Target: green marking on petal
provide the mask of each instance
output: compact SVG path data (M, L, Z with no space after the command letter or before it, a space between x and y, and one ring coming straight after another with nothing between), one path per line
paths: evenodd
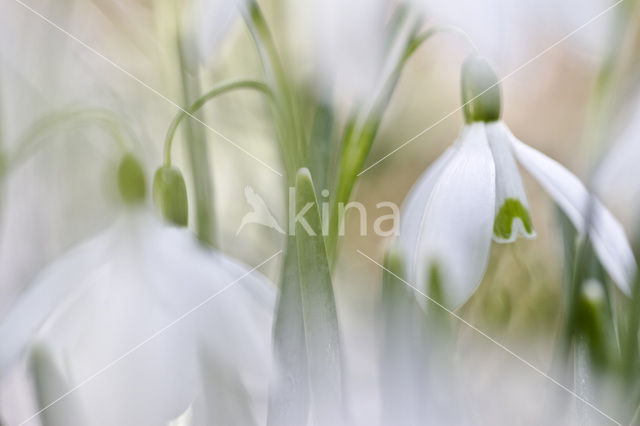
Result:
M512 233L513 222L516 218L520 218L527 234L531 234L533 230L531 219L528 209L517 199L513 198L506 198L496 215L494 223L494 235L499 238L507 240L511 237Z

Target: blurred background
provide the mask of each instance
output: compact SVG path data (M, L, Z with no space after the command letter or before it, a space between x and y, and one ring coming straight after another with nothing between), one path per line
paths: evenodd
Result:
M503 118L518 138L560 162L588 183L631 122L640 118L636 105L640 48L637 28L640 24L635 2L626 0L598 17L616 2L604 0L514 2L507 0L417 0L413 6L425 16L425 26L454 25L465 31L502 77ZM0 4L0 147L4 153L16 150L23 134L36 119L58 109L86 105L114 110L135 136L136 150L145 163L148 177L161 162L163 138L180 102L174 36L178 24L197 34L208 20L176 19L176 11L187 2L158 0L3 0ZM42 136L42 148L2 178L0 209L0 317L41 269L69 248L112 223L120 210L112 177L119 153L109 135L93 124L72 123ZM430 128L402 149L363 174L353 198L367 206L369 231L377 214L376 204L388 200L400 205L414 182L456 137L463 122L462 112L450 114L460 106L459 68L470 51L465 38L455 33L442 33L426 43L407 65L366 164L371 164L411 138ZM555 207L543 190L523 172L537 238L508 245L494 245L488 271L478 293L460 310L460 315L547 372L562 313L562 242ZM346 350L347 371L351 380L354 417L363 425L378 417L376 356L379 333L376 318L381 289L381 269L355 251L359 250L380 261L389 241L372 233L360 237L357 216L348 216L334 283ZM250 265L260 262L283 244L283 236L266 227L248 226L236 236L240 218L249 210L243 189L250 185L265 201L280 223L285 223L287 193L281 178L218 135L208 131L222 250ZM309 95L329 99L343 112L349 108L347 93L313 83L324 69L315 62L341 40L331 19L319 12L329 5L353 14L380 13L387 17L391 3L377 10L374 3L300 0L260 0L283 57L287 74L309 90ZM277 170L283 169L267 105L255 94L238 92L210 103L204 113L206 124ZM470 397L484 394L486 382L494 386L493 402L482 407L483 417L506 408L500 404L500 394L527 393L527 383L544 381L533 371L462 325L459 342L461 362L481 384L468 389ZM203 89L226 79L242 77L263 79L257 53L242 19L211 20L229 29L215 44L201 72ZM639 168L612 165L598 175L600 197L622 223L630 239L638 233ZM605 131L593 127L604 69L613 71ZM365 28L367 19L352 24L349 35L370 36L374 44L377 29ZM174 163L186 166L183 141L175 141ZM261 271L277 283L280 265L270 263ZM640 161L639 142L622 157ZM522 402L516 410L536 410L536 405ZM640 131L630 138L640 141Z

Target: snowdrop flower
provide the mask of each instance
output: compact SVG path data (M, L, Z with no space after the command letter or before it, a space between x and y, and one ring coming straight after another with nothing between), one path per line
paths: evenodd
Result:
M43 271L0 323L0 378L21 358L28 360L40 407L71 392L41 414L47 425L75 425L132 424L139 425L196 424L253 424L266 414L266 397L271 353L270 336L275 296L273 287L259 274L227 256L202 247L187 230L162 223L137 202L112 227L70 251ZM122 196L131 203L144 196L144 187L129 186Z
M437 266L445 287L444 301L450 307L457 308L468 300L482 279L488 262L491 240L500 243L514 242L518 235L528 238L535 237L529 206L519 173L516 160L534 177L568 216L579 232L584 233L590 201L590 194L580 180L557 162L518 140L500 119L501 111L500 88L494 71L484 59L472 57L465 61L462 71L462 91L464 106L465 124L456 142L437 159L412 188L403 208L399 239L408 261L408 273L412 283L428 288L428 277L432 267ZM623 292L628 294L635 269L635 260L621 225L599 201L594 200L590 235L597 255L611 277Z

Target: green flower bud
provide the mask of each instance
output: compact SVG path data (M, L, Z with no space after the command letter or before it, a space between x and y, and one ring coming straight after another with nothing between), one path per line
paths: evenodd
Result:
M465 60L462 66L461 81L462 98L464 114L466 123L479 122L489 122L499 120L501 115L501 98L500 87L497 75L486 59L476 56L471 56Z
M134 155L128 153L125 154L120 162L117 173L118 187L123 200L128 204L132 205L144 202L146 195L146 183L144 171L141 165Z
M581 292L576 311L576 332L586 340L594 367L601 367L607 364L611 343L609 340L610 333L612 326L607 314L607 306L606 295L602 283L595 279L591 278L583 283Z
M154 177L153 190L153 198L156 205L165 219L174 224L180 226L187 226L188 222L188 203L186 187L182 174L178 169L168 165L164 165L157 170Z

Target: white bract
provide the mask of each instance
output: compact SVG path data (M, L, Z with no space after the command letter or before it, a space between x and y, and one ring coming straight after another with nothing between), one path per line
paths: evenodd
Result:
M270 337L275 296L273 286L258 273L224 255L202 248L187 230L164 225L147 213L132 211L100 235L74 249L43 271L0 324L0 374L4 375L12 364L26 356L40 407L65 396L40 415L46 425L131 425L203 424L254 424L265 415L268 378L271 354Z
M592 196L579 179L557 162L518 140L500 119L500 91L495 74L486 61L475 57L466 61L463 67L462 87L466 122L457 141L436 160L413 187L403 207L399 240L407 258L409 280L420 288L429 288L432 268L437 268L443 287L443 301L448 307L457 308L469 299L481 281L487 266L492 239L498 243L514 242L518 235L530 238L535 236L528 204L519 173L516 160L537 180L569 218L580 233L584 233L590 219L590 237L600 261L619 288L628 295L635 270L635 260L622 226L600 202Z

